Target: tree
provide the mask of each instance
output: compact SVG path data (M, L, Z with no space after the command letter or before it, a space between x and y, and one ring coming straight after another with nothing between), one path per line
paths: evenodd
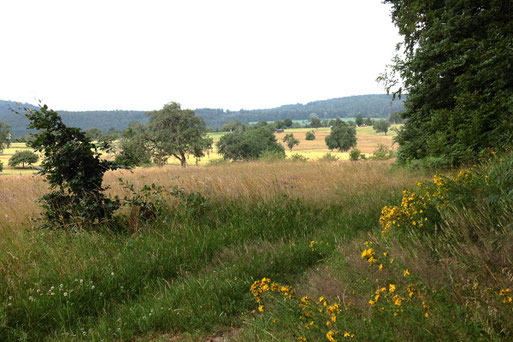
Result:
M289 118L287 118L283 120L284 123L287 128L289 128L293 125L293 121Z
M151 152L147 146L146 131L145 127L141 124L135 124L129 126L123 133L119 143L119 151L116 156L115 161L118 165L129 168L151 163Z
M11 142L11 138L10 127L9 125L3 122L0 122L0 153L4 153L3 152L4 149L9 147Z
M363 118L361 114L358 114L356 117L355 122L356 126L361 126L365 123L364 122Z
M274 123L274 124L277 130L278 129L282 129L286 128L286 126L284 122L285 121L280 120L276 120Z
M310 127L314 128L318 128L322 126L321 120L318 117L315 113L311 113L310 116Z
M247 160L258 159L263 152L273 152L285 154L283 146L277 142L273 130L266 126L262 127L252 127L243 132L239 132L229 133L222 136L217 144L218 148L218 152L222 155L224 159L239 160Z
M315 140L315 133L312 131L308 131L307 133L306 131L305 138L307 140Z
M481 1L456 0L452 1L387 0L383 1L392 5L392 19L404 39L398 49L402 49L403 58L395 57L393 66L378 79L384 82L387 91L399 96L403 93L408 93L402 117L407 120L395 140L399 142L398 159L402 163L415 159L435 158L449 166L476 160L483 149L504 147L513 142L513 108L511 104L513 93L513 11L511 0ZM404 88L398 88L399 77L403 80Z
M332 150L337 149L341 152L347 151L351 148L356 146L357 141L356 136L356 128L350 126L342 120L337 119L335 123L331 129L331 133L325 139L328 148Z
M364 119L364 124L367 126L372 126L373 124L373 120L369 117L368 117Z
M292 133L286 134L282 141L285 142L289 148L290 151L292 152L293 147L298 145L299 144L299 140L295 138L293 134Z
M36 163L39 159L39 157L34 152L27 150L23 150L25 151L16 151L14 155L10 158L8 163L10 167L15 167L19 165L20 164L22 164L23 169L26 162L30 167L31 164Z
M382 132L384 132L386 137L389 127L390 127L390 123L386 120L378 120L374 122L373 128L377 133Z
M232 132L245 129L245 126L241 121L237 120L232 120L230 121L229 121L224 124L223 125L220 130L223 132Z
M204 151L210 149L212 144L212 139L206 137L206 127L202 118L195 115L193 110L186 109L182 109L178 103L174 102L164 105L163 109L154 111L148 113L149 119L146 138L149 144L154 161L159 165L165 164L168 158L172 156L179 160L182 167L186 167L187 163L187 155L191 154L198 158L204 156Z
M93 127L85 130L85 134L92 140L99 140L101 139L103 134L101 130L95 127Z
M392 114L388 117L388 121L391 123L389 124L402 124L404 121L402 117L401 116L401 112L397 112Z
M106 149L110 147L105 144L97 146L78 128L66 126L58 114L44 105L37 110L27 109L25 115L29 120L29 129L38 129L38 133L34 135L34 140L27 145L43 155L40 172L49 184L52 191L42 196L40 200L45 211L43 215L48 223L56 224L65 226L71 223L77 223L87 226L110 218L114 211L119 208L119 201L107 198L104 193L103 182L103 176L106 171L117 169L116 165L112 162L101 158L97 148Z

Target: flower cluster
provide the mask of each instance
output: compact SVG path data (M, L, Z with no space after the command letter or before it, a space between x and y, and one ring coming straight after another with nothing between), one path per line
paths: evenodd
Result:
M262 313L264 309L264 305L262 303L262 294L265 292L275 292L280 293L287 298L294 299L295 295L293 289L289 286L281 286L277 283L273 282L268 278L265 277L260 280L255 281L252 285L250 289L251 292L256 299L259 305L258 310Z
M505 289L501 289L499 293L499 296L503 297L502 303L513 303L513 299L510 287Z

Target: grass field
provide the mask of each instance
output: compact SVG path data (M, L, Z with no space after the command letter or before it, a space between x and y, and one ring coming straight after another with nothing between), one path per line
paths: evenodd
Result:
M163 199L158 216L148 222L133 216L133 208L123 208L113 221L95 229L37 229L39 208L34 201L48 189L39 176L4 175L0 182L0 341L341 341L347 339L358 341L471 341L509 340L513 335L513 306L510 302L512 281L509 270L512 264L511 202L502 201L492 207L473 201L472 192L496 198L504 171L513 165L511 156L471 171L463 170L453 178L430 177L393 168L390 162L367 161L305 162L254 162L183 168L173 166L107 173L105 181L111 195L132 196L118 181L118 177L134 183L136 188L154 183L165 188L147 195L149 200ZM454 199L454 207L437 209L423 199L426 189L440 198ZM174 185L184 191L174 196L164 189ZM422 221L409 217L420 208ZM389 224L394 227L385 236L380 231ZM438 234L432 234L432 222L438 222ZM461 210L456 204L463 199L469 200ZM422 222L426 227L421 229L411 222ZM475 211L465 211L471 202ZM404 225L395 224L396 216ZM497 241L483 245L480 241Z

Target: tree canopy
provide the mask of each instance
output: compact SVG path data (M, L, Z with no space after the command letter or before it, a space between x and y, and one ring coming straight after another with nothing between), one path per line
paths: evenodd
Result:
M25 164L31 165L32 164L37 162L39 158L35 153L29 150L25 150L21 151L16 151L12 157L9 160L8 164L12 167L16 167L20 164L22 164L22 168L25 168Z
M353 147L355 147L357 142L356 133L356 128L349 125L343 121L337 118L333 124L330 135L326 136L325 141L328 148L332 150L337 149L342 152L346 151Z
M376 120L373 125L373 129L378 133L380 132L384 132L386 136L390 126L390 122L386 120Z
M511 100L513 96L513 2L506 0L485 1L479 0L430 1L418 0L385 0L384 2L392 5L392 18L404 40L401 46L404 58L395 57L395 63L389 71L381 76L388 90L397 94L408 93L403 116L407 121L395 140L399 143L398 160L404 162L413 159L431 158L449 166L475 160L483 149L509 145L513 140L513 106ZM403 79L405 87L397 89L398 81L394 74Z
M204 156L204 151L210 149L212 144L212 139L206 137L206 127L202 118L195 116L194 110L182 109L178 103L173 102L165 105L161 110L153 111L148 113L149 119L147 129L148 133L146 136L150 144L154 160L158 164L165 164L168 158L172 156L178 159L182 167L187 166L187 155L191 154L198 158Z
M284 153L284 149L282 145L277 142L273 130L266 126L262 126L258 127L252 127L243 132L228 133L221 137L217 145L219 153L222 154L224 159L239 160L247 160L258 159L263 152L269 152Z

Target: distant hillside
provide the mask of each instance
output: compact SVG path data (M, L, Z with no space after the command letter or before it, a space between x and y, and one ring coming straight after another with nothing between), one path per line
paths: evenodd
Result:
M226 122L232 120L238 120L247 123L263 120L270 121L281 120L288 118L295 120L308 120L311 113L317 114L319 118L355 117L359 113L366 117L380 117L385 118L393 113L403 110L403 100L392 101L392 97L385 95L359 95L312 102L305 104L284 105L276 108L232 111L221 109L202 108L195 110L196 115L203 117L208 127L219 128ZM112 111L86 111L74 112L57 110L66 124L84 129L96 127L104 131L113 128L120 130L126 128L130 122L135 121L145 122L147 118L143 111L116 110ZM8 123L11 127L13 134L16 138L29 132L26 128L28 123L25 117L13 113L8 108L16 108L16 103L11 101L0 101L0 121ZM21 104L25 107L36 107L29 104Z
M335 118L354 117L359 113L364 117L386 118L391 114L403 110L403 100L396 100L392 102L392 96L382 94L380 95L364 95L345 97L312 102L305 104L298 104L284 105L276 108L266 109L230 111L219 109L204 108L195 110L196 114L204 118L208 127L220 127L225 122L232 120L239 120L244 123L248 123L263 120L269 121L282 120L286 118L290 118L294 120L302 120L309 119L309 115L313 113L317 114L319 118Z

